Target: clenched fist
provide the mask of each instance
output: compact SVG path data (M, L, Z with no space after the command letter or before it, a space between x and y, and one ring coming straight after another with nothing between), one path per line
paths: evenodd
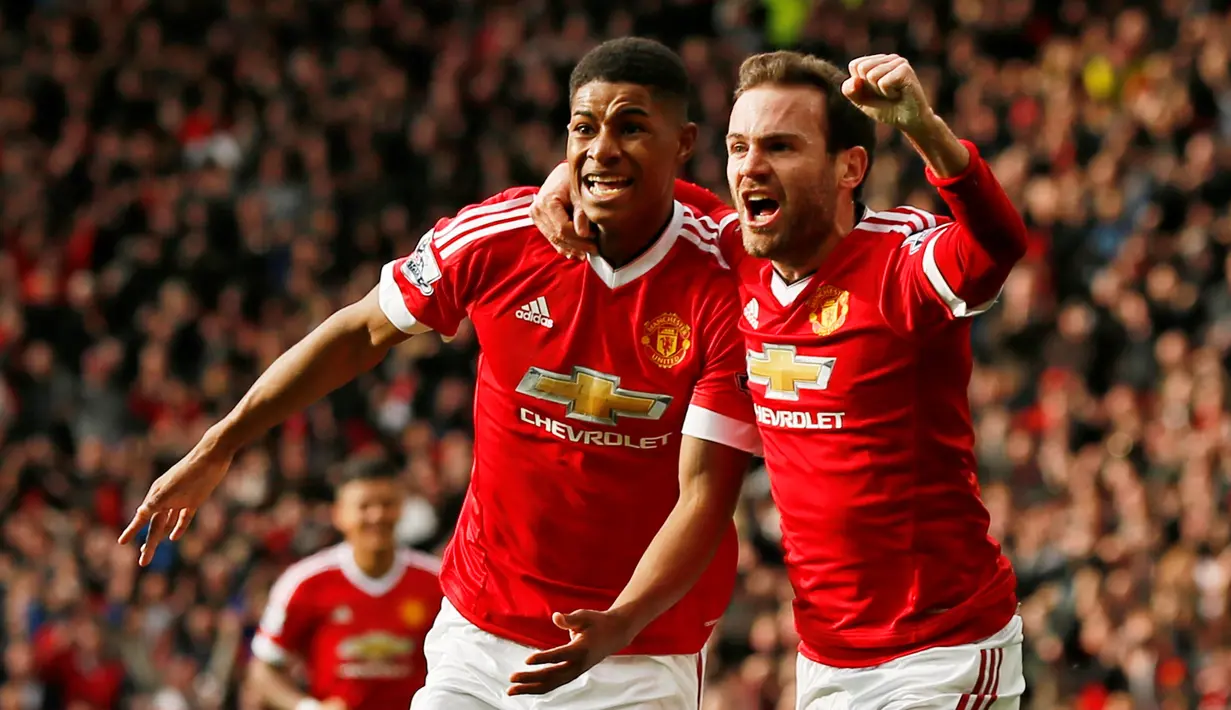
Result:
M845 96L865 113L876 121L890 125L905 132L930 118L932 110L915 71L906 59L896 54L877 54L854 59L849 64L850 77L843 83L842 90Z

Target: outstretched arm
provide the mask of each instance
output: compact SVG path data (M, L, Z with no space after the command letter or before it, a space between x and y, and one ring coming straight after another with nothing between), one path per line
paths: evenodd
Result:
M953 318L974 315L990 306L1015 263L1024 255L1028 241L1024 222L972 143L960 140L933 110L909 61L896 55L873 55L853 60L849 65L851 76L843 83L843 93L868 116L899 129L927 164L927 178L936 187L955 217L955 222L937 226L935 218L921 214L914 217L921 229L907 238L908 260L918 253L918 271ZM920 288L907 299L913 301L927 292Z
M122 545L132 541L148 522L150 533L141 549L140 564L150 563L157 546L170 530L172 539L178 539L186 529L197 509L223 479L236 452L299 410L316 401L379 363L391 348L410 337L413 332L426 332L426 325L410 333L399 330L382 311L375 288L361 300L339 310L281 356L261 375L229 415L208 430L199 443L179 462L156 480L119 540Z

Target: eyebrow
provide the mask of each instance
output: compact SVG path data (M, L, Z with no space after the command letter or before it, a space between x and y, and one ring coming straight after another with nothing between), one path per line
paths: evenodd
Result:
M616 112L616 116L634 115L649 118L650 116L649 112L640 107L634 106L629 106L620 109ZM591 111L583 109L573 111L573 115L591 119L595 119L595 115Z
M803 137L799 134L788 132L776 132L753 137L753 140L763 142L777 140L798 140ZM726 140L749 140L749 137L741 133L727 133Z

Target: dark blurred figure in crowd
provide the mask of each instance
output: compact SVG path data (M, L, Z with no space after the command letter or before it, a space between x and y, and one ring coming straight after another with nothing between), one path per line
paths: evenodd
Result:
M641 0L625 5L537 0L515 3L117 0L107 3L20 0L0 4L0 591L4 612L0 708L210 708L235 706L251 639L275 576L291 562L335 542L329 511L330 488L353 456L390 456L410 491L397 532L399 542L432 552L448 537L470 472L473 335L465 327L453 341L413 339L370 375L293 420L235 462L237 470L176 545L162 547L152 569L138 576L134 556L114 539L150 483L227 410L271 359L376 280L380 264L409 250L435 219L512 184L538 184L564 153L568 69L599 39L632 33L657 36L681 51L696 89L693 115L703 127L689 177L722 193L725 127L735 69L748 52L790 45L838 62L877 51L907 55L956 134L972 138L1027 219L1032 244L997 306L977 323L971 396L991 527L1019 572L1026 640L1027 708L1224 708L1231 690L1227 588L1231 577L1231 427L1224 386L1231 343L1231 11L1226 0L1087 3L1074 0L872 1ZM774 509L762 476L753 476L739 516L743 542L741 586L713 644L706 709L791 707L795 647ZM886 132L864 197L874 210L905 203L940 211L912 150Z

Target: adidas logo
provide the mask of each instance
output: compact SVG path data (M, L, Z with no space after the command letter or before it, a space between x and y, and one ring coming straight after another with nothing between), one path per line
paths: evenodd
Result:
M520 307L516 312L516 318L532 323L537 324L549 329L553 327L554 323L550 315L547 303L544 297L540 296L534 300Z
M755 298L750 300L744 309L743 314L747 321L751 324L754 329L759 328L759 304Z

